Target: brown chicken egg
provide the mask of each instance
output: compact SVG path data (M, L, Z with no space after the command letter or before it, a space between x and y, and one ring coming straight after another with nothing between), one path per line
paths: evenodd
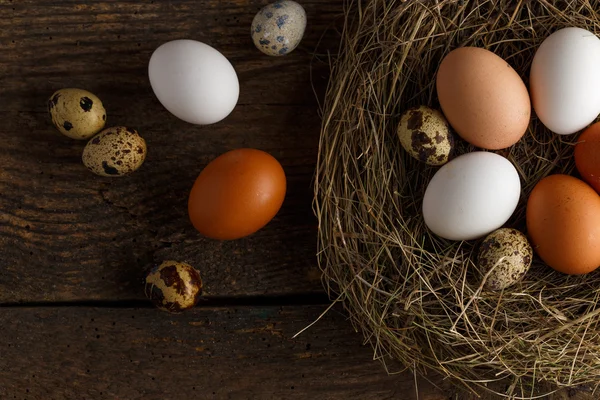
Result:
M283 202L286 191L286 179L284 171L280 164L274 157L263 151L252 149L238 149L223 154L208 164L195 181L188 200L188 209L191 222L198 231L209 238L224 240L233 240L252 234L266 225L278 212Z
M599 193L600 193L600 123L595 123L586 129L581 135L575 148L574 155L577 168L583 179Z
M530 99L526 86L515 70L505 61L495 54L485 49L472 47L463 47L451 51L443 60L439 68L436 81L437 93L442 110L450 124L463 139L480 148L495 150L507 148L518 142L526 131L530 120L531 108Z
M527 203L526 218L528 232L535 251L546 264L558 271L568 274L578 275L588 273L600 266L600 197L592 188L582 181L571 176L558 174L543 178L534 188Z
M202 293L202 281L199 272L188 264L175 261L166 261L152 268L145 279L145 295L154 303L157 308L170 312L180 312L193 307L196 305Z

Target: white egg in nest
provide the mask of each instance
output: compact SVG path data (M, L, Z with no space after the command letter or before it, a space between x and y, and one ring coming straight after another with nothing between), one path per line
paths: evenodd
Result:
M519 175L516 169L509 160L495 153L479 151L465 154L454 159L443 166L437 171L427 186L423 201L423 215L425 224L436 235L449 240L473 240L484 236L501 227L512 215L518 204L521 188Z
M573 27L569 27L554 32L543 41L536 53L532 62L530 77L530 87L532 103L538 117L547 128L558 134L566 135L576 133L594 121L600 112L600 75L597 70L600 63L600 39L591 32L584 29Z

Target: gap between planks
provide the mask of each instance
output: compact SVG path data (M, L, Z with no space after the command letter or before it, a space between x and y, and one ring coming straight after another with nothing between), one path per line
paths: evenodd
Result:
M216 308L239 307L264 307L295 306L326 305L332 302L325 293L300 293L296 294L269 295L251 296L209 296L203 297L195 308ZM153 308L151 301L135 299L129 300L94 300L60 301L10 302L0 303L0 308L46 308L69 307L112 308L128 309L131 308Z

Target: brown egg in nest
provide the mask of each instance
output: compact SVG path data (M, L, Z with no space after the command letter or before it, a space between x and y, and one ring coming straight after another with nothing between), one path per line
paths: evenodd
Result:
M448 121L460 137L473 145L484 149L499 150L512 146L522 138L528 129L531 113L531 102L527 88L520 76L507 61L490 51L482 48L465 46L453 50L444 57L439 66L436 78L436 89L441 108Z
M198 302L202 293L202 281L199 272L194 268L188 264L182 262L172 261L164 261L163 263L152 268L146 277L145 282L145 294L154 304L158 308L162 310L174 313L180 312L194 307Z
M502 228L493 232L485 238L481 245L478 258L479 262L479 266L483 274L489 274L485 283L486 289L493 290L502 290L520 281L530 268L533 258L533 251L531 246L525 235L516 229Z
M455 144L455 140L448 123L445 117L440 111L432 109L426 106L420 106L406 110L402 115L397 131L400 142L404 149L414 158L429 165L436 166L442 165L448 162L454 150Z

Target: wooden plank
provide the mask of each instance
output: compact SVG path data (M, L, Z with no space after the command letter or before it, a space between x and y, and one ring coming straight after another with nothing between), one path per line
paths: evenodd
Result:
M187 399L195 398L270 399L317 398L322 399L378 399L387 398L416 399L414 379L410 373L388 376L379 362L373 361L370 349L360 344L360 338L338 312L332 311L313 328L296 339L291 337L323 311L323 307L243 307L235 309L196 309L183 315L170 315L151 309L36 308L0 308L0 340L3 352L0 362L0 398L57 399ZM453 391L449 384L438 381L438 389L424 379L418 379L419 399L428 400L450 399Z
M60 301L88 299L138 299L144 297L140 283L146 265L166 259L185 260L199 269L205 280L207 294L228 296L321 291L320 280L314 255L316 251L316 222L311 209L315 138L307 139L304 126L290 126L283 138L278 138L290 112L311 121L311 130L316 131L318 123L312 109L278 105L278 113L272 114L268 106L241 106L248 111L231 117L228 123L228 132L241 132L232 139L227 132L209 134L199 140L196 132L173 135L160 129L160 122L153 120L157 127L143 124L139 130L148 142L149 154L145 165L130 177L113 180L94 176L82 166L80 158L83 145L62 137L48 128L45 119L27 119L29 130L21 135L9 134L17 129L16 118L7 119L9 131L0 137L5 139L0 149L0 252L0 266L4 272L0 277L0 302L29 301ZM280 214L263 230L247 239L225 242L204 239L192 228L187 216L187 196L198 173L215 154L235 146L226 140L240 141L245 146L262 148L270 152L282 162L288 178L288 194Z
M0 255L0 302L142 299L140 280L146 265L171 258L187 261L201 270L208 294L223 296L321 292L316 259L316 221L312 213L312 180L318 141L319 119L310 77L311 52L341 9L341 1L305 1L310 24L301 48L283 58L266 57L253 46L249 33L251 20L264 1L210 1L180 0L164 2L55 0L45 2L0 0L0 111L4 117L0 129ZM282 211L266 229L247 239L233 242L209 241L196 234L187 220L185 200L196 176L209 161L225 151L240 147L256 147L270 152L282 162L288 177L288 194ZM226 120L209 127L192 126L173 117L156 101L147 80L147 63L152 51L163 42L178 38L192 38L209 42L229 57L239 74L241 86L240 104ZM149 148L148 159L140 171L124 179L113 180L94 177L81 166L80 157L83 144L63 137L51 127L46 112L46 99L56 88L74 86L90 89L102 99L108 112L108 125L132 125L146 138ZM318 91L323 89L328 67L321 63L312 71ZM335 48L336 42L330 34L321 48Z
M44 108L44 98L57 88L76 85L101 93L109 92L115 95L102 97L110 108L109 116L117 114L124 104L145 105L149 99L155 112L161 109L151 93L147 77L147 63L153 50L165 41L187 38L203 41L215 47L231 60L239 75L241 86L240 104L314 104L314 97L310 88L310 63L319 42L319 53L323 53L337 46L336 33L325 34L342 11L342 1L303 0L309 22L305 36L299 48L286 57L267 57L254 48L250 35L250 26L255 13L269 1L247 0L238 1L190 0L154 1L88 1L84 3L74 0L41 1L37 0L0 0L0 76L3 92L0 111L20 111ZM323 77L322 69L315 72L315 77ZM138 104L140 95L147 99Z
M243 307L237 308L197 308L180 315L173 315L149 308L133 309L88 308L82 307L0 308L0 340L3 352L0 358L0 398L7 399L156 399L226 398L231 399L343 399L498 400L502 398L482 392L477 396L460 390L436 374L417 379L409 372L387 375L381 363L373 360L370 347L361 345L361 335L353 332L348 321L334 308L314 326L295 339L294 335L321 314L325 306ZM543 398L550 400L591 400L597 398L587 391L563 390Z

